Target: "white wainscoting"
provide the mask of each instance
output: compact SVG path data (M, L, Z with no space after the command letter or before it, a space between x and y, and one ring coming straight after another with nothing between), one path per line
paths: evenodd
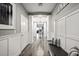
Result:
M27 38L27 34L21 34L21 52L26 46L26 44L27 46L30 40Z
M67 43L66 44L66 49L67 53L69 53L71 48L74 47L78 47L79 49L79 41L76 41L72 39L67 38L69 39L66 39Z
M57 27L57 39L60 39L60 44L61 42L60 46L64 49L65 49L65 43L66 45L65 40L65 20L66 19L62 18L56 21Z
M56 37L61 39L61 46L65 51L69 53L69 49L75 46L77 46L79 49L79 9L78 9L73 12L69 14L58 20L56 20L56 26L57 24L56 29Z
M67 40L66 45L66 49L69 54L69 49L75 46L79 48L79 10L77 10L72 13L67 17L66 18L66 42Z
M8 36L9 40L9 55L11 56L15 56L21 53L21 49L20 51L21 47L20 45L21 35L19 34L15 34L17 35L10 35Z
M79 12L77 13L75 13L69 17L66 18L66 31L67 37L70 37L76 40L79 40Z
M24 35L22 33L18 33L18 34L6 35L6 36L2 36L0 37L0 56L18 56L22 51L25 48L25 46L29 44L29 42L26 42L26 41L28 41L28 39L24 37L25 34ZM24 38L23 38L24 37ZM25 41L25 42L24 41ZM25 44L26 43L26 44ZM24 44L25 44L25 45ZM24 45L24 46L23 45ZM23 48L22 48L23 47Z
M8 51L7 53L8 50L7 41L8 40L6 36L4 37L0 37L0 56L4 56L8 55Z

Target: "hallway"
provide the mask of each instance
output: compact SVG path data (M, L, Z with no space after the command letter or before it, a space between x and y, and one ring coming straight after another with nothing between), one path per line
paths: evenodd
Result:
M79 25L78 27L79 23L79 3L0 3L0 56L79 56Z

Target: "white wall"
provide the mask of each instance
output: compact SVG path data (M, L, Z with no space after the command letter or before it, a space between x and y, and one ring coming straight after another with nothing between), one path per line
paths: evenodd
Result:
M27 18L28 21L28 16L26 11L22 5L17 3L16 6L16 33L20 33L21 31L21 15L22 15Z
M69 53L69 49L75 46L79 48L79 38L78 40L79 36L79 26L78 28L79 22L79 4L70 4L64 8L60 13L56 14L56 11L55 13L56 9L53 13L53 18L55 21L55 26L56 24L55 29L55 37L59 39L59 37L61 41L61 45L60 45L65 51Z
M5 36L0 36L0 56L18 56L22 51L25 48L25 45L24 45L27 40L25 41L25 38L22 36L22 33L18 33L19 34L5 35ZM26 45L27 45L27 42ZM24 42L25 41L25 42Z
M21 45L22 43L21 50L23 50L25 46L29 44L30 42L29 35L30 37L29 32L29 23L30 25L29 21L29 17L27 12L24 8L22 4L17 4L16 2L16 33L21 33L22 35L22 39L21 37L22 41Z
M14 12L13 13L14 17L13 15L14 21L15 25L14 23L16 29L0 29L0 36L8 35L11 34L20 33L21 31L21 15L20 17L21 14L25 16L27 19L28 17L27 13L23 6L19 3L14 3L14 7L13 5L14 9L13 8Z
M32 20L30 15L29 17L29 22L28 20L29 25L28 23L29 27L28 29L29 33L29 39L32 44Z
M50 39L51 41L54 36L54 19L52 18L52 14L49 19L49 41Z
M7 55L11 56L15 56L20 54L27 44L29 44L28 33L29 35L28 30L28 15L26 11L22 5L17 3L15 5L15 10L14 8L15 12L13 13L16 13L14 16L15 23L14 21L15 25L14 23L16 29L3 29L1 30L0 28L0 55L4 55L2 56L6 55L7 57ZM23 26L22 22L25 22L25 24L23 27L22 24ZM24 28L25 30L23 34L23 32ZM22 26L22 27L21 28L21 26Z
M60 39L60 44L61 42L60 46L65 50L66 48L65 43L66 45L66 41L65 36L66 38L65 31L66 28L65 27L66 22L65 24L65 18L62 18L56 21L56 34L55 34L57 39Z

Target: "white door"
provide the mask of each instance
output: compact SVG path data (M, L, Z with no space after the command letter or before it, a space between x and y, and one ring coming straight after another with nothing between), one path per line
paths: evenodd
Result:
M29 40L28 39L28 20L25 16L21 15L21 31L22 35L21 42L21 50L23 50L26 45L27 45Z

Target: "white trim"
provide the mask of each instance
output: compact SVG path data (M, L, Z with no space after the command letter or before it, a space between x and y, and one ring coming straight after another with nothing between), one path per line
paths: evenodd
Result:
M66 35L66 38L72 39L76 41L79 41L79 37L74 35Z
M79 11L79 9L77 9L72 12L60 18L55 20L56 21L58 21L62 19L62 18L66 18L78 13Z
M0 24L0 29L15 29L14 26L6 25L4 25Z
M79 11L79 9L76 10L65 16L65 18L66 18L78 13Z

